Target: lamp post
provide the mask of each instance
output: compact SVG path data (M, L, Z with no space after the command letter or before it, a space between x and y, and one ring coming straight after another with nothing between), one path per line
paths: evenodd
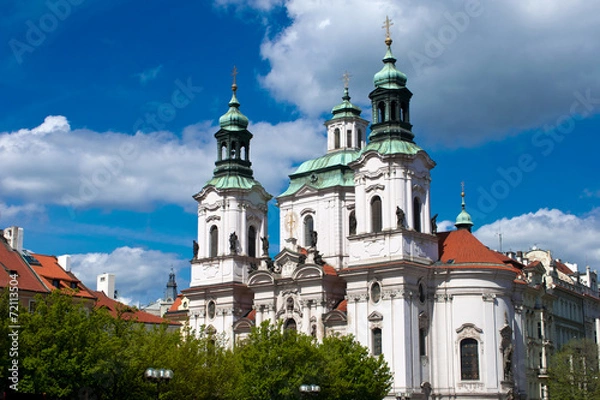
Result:
M156 400L159 400L159 386L162 381L167 382L172 379L174 374L172 370L166 369L157 369L149 368L145 371L144 376L147 380L152 382L156 382Z
M307 396L311 396L316 397L319 393L321 389L319 385L313 384L302 384L299 389L302 395Z

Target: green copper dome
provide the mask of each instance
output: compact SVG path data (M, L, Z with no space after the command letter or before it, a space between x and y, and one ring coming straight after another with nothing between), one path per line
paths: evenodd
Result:
M344 91L344 95L342 98L343 102L333 107L332 111L331 111L333 115L332 119L351 117L359 117L362 111L358 106L353 105L350 101L350 99L348 87L345 87Z
M220 117L219 122L221 128L230 131L241 131L246 129L249 123L248 118L241 113L239 109L240 104L236 97L236 91L237 87L234 83L233 87L232 85L233 93L232 97L229 103L229 109L226 114Z
M457 229L467 229L470 231L472 226L474 225L471 218L470 214L466 211L466 207L464 197L465 195L464 190L461 194L462 200L462 209L456 219L455 225Z
M374 85L376 88L391 89L399 89L405 87L407 80L407 76L396 68L395 64L396 60L392 55L391 46L392 40L388 37L386 39L387 51L383 60L384 65L382 69L374 75Z

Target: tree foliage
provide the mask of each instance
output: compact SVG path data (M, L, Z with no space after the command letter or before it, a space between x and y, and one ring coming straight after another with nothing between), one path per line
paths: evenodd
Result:
M382 357L373 357L351 337L327 337L320 344L312 337L266 323L254 329L244 342L229 350L224 337L217 337L206 332L172 331L165 325L151 328L120 317L115 318L102 309L96 309L76 298L56 292L36 299L36 312L30 313L22 310L19 316L19 391L25 393L45 393L47 399L74 399L105 400L114 399L146 400L156 396L157 386L142 377L148 367L171 369L175 373L172 381L160 385L160 399L165 400L293 399L301 399L300 384L318 384L321 388L320 399L340 400L345 399L378 400L384 397L390 386L391 374ZM12 361L3 353L0 358L2 392L8 389L6 371ZM1 345L7 344L8 322L5 317L0 321ZM7 304L6 296L1 296L0 304L4 309Z
M592 341L587 339L571 340L558 352L551 359L548 370L549 376L548 385L550 399L574 400L589 399L600 399L600 377L598 351L598 345Z

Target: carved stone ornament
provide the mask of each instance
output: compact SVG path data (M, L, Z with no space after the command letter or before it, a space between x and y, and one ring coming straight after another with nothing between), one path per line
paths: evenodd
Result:
M507 314L505 312L505 324L500 331L501 338L501 343L500 350L502 355L504 371L504 380L509 382L512 381L512 361L514 349L514 345L512 341L512 328L510 327Z

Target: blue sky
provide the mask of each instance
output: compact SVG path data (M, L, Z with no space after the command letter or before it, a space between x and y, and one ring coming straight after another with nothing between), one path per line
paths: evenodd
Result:
M227 111L234 64L237 68L238 98L254 135L251 154L255 175L273 196L285 191L289 175L300 162L325 153L324 121L343 93L342 73L349 70L352 101L363 108L363 117L370 119L368 94L385 53L383 21L389 14L397 67L408 75L408 86L414 94L411 109L415 140L438 162L432 176L432 214L438 213L441 228L448 228L460 210L460 182L465 181L468 209L474 217L477 236L490 247L498 248L498 232L502 232L504 250L526 250L534 245L552 250L555 257L596 268L600 261L600 188L596 158L600 120L600 70L596 67L600 46L599 4L580 1L531 0L498 2L414 0L340 1L291 0L139 1L56 0L4 1L0 24L0 227L17 225L25 228L25 248L45 254L73 254L74 272L93 288L97 273L116 272L119 292L128 300L143 304L162 296L170 267L177 270L180 289L188 286L192 241L196 236L195 202L192 197L210 177L216 153L214 141L218 118ZM274 253L278 239L277 208L270 207L270 234Z

